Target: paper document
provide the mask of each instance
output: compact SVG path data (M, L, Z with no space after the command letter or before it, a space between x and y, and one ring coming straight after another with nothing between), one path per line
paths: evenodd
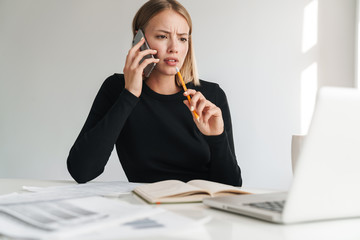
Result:
M130 221L111 227L80 236L83 239L92 240L96 240L100 239L105 240L130 238L143 239L147 239L151 237L173 237L177 239L182 239L181 234L193 234L198 237L193 239L210 239L204 227L204 223L210 220L209 218L196 220L179 215L169 211L164 211L141 219Z
M162 209L146 205L134 205L114 200L101 197L87 197L89 198L71 199L65 200L34 203L21 203L0 205L0 234L10 237L16 238L39 239L59 238L75 236L86 233L113 226L126 222L153 215L163 211Z
M75 184L60 186L45 187L23 186L23 189L32 192L57 192L61 191L62 193L65 192L69 193L74 192L82 192L88 194L104 196L118 196L119 194L128 193L132 191L136 187L142 184L120 181L112 181L110 182L93 182L82 184Z
M121 194L128 193L132 191L135 186L141 185L137 183L122 182L116 181L118 182L100 182L96 183L76 184L60 186L46 187L42 188L38 187L32 187L24 186L23 188L32 192L30 193L19 193L9 194L4 196L0 196L0 204L6 204L21 203L45 201L62 200L67 199L87 197L94 196L104 196L115 197Z
M83 208L77 206L68 201L50 201L48 202L30 203L6 205L0 206L0 213L6 214L35 227L46 230L56 230L92 221L98 219L107 217L107 215L87 210Z

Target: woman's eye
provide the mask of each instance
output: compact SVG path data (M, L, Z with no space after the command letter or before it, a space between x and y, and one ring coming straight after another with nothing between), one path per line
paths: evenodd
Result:
M187 38L180 38L180 41L185 42L189 41L188 40Z
M167 37L164 35L158 35L157 38L160 39L165 39Z

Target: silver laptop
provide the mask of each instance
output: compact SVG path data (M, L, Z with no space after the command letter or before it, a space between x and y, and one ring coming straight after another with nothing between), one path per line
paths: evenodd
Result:
M286 224L300 222L343 218L360 217L360 90L347 88L323 87L318 92L316 106L308 134L303 144L295 170L292 184L289 191L285 193L257 194L207 198L202 202L209 206L273 222Z

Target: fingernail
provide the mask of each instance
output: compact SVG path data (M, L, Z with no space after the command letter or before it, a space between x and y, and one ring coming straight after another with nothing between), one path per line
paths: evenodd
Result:
M193 111L194 111L194 107L192 105L190 110Z
M199 123L200 121L200 120L198 116L197 118L196 118Z
M144 38L143 36L140 40L140 41L144 39Z
M185 90L184 94L187 95L188 94Z

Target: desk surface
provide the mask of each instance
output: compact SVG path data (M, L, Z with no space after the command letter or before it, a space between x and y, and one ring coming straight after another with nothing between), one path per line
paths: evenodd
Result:
M181 215L195 219L209 218L209 220L204 225L204 230L198 233L194 232L185 233L178 237L156 236L146 238L149 239L209 239L214 240L219 239L223 240L240 239L278 239L290 240L303 239L360 239L360 218L331 221L327 221L311 223L306 223L290 225L279 225L226 212L210 208L200 203L191 203L189 204L170 204L158 205L158 207L163 208ZM63 185L73 183L72 181L50 181L22 179L0 179L0 195L18 191L25 185L41 187ZM118 199L122 201L135 201L144 203L135 195L129 194Z

